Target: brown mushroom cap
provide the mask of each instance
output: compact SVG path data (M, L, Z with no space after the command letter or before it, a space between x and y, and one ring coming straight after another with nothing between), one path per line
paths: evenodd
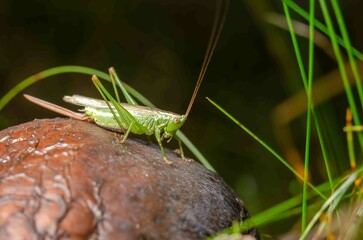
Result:
M249 216L242 202L220 177L194 161L188 162L183 160L170 150L166 149L168 159L172 161L170 165L165 163L157 144L147 145L138 139L129 139L123 144L119 143L115 134L89 123L73 120L56 118L52 119L36 120L0 131L0 239L183 239L202 239L231 225L233 221L242 221ZM249 233L253 236L257 236L256 230L252 229Z

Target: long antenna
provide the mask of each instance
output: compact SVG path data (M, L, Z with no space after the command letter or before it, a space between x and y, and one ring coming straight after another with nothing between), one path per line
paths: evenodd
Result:
M217 0L216 3L216 7L215 14L212 31L210 37L207 50L204 59L198 79L197 83L192 96L185 114L186 118L188 116L193 104L203 79L214 51L216 46L224 24L229 4L229 0Z

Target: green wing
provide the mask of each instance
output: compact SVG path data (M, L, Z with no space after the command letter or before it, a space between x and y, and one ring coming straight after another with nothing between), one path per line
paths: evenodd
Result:
M121 126L125 125L130 129L132 133L141 134L145 134L150 135L151 133L149 129L145 127L138 123L134 116L129 113L122 105L113 98L95 75L92 75L92 80L96 87L100 93L114 117L121 129L124 128ZM118 113L118 116L115 112L111 106L110 101Z

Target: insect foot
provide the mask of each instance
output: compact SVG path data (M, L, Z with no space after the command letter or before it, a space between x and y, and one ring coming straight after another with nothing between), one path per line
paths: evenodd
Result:
M122 142L123 138L123 134L115 132L113 133L115 138L118 143L124 143Z
M178 149L173 150L174 153L180 156L183 160L187 162L191 162L192 160L193 159L186 158L183 152L182 148L178 148Z
M165 156L164 159L164 161L168 164L172 164L172 161L168 160Z
M117 143L112 132L95 126L91 123L67 119L56 118L37 120L16 126L0 131L0 195L3 201L0 205L0 239L37 239L41 238L60 239L64 236L68 239L176 239L185 239L192 240L203 239L231 226L235 221L244 222L249 216L244 204L217 174L210 171L197 162L185 163L169 149L165 149L169 160L173 160L173 165L164 164L156 145L147 145L139 139L127 139L128 146ZM252 228L243 233L255 238L259 238L256 229Z

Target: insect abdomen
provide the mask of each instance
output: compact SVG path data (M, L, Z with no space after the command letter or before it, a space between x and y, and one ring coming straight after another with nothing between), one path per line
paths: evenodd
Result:
M103 109L92 108L86 107L85 110L85 114L91 117L94 122L98 125L104 128L114 131L119 132L123 132L127 130L127 126L123 123L121 128L114 118L111 112Z

